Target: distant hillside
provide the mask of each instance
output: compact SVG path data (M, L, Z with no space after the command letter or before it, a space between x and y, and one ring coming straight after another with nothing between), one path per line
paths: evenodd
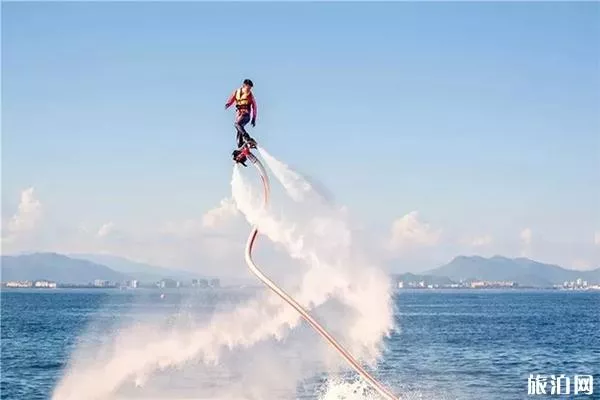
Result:
M107 266L114 270L131 276L140 281L147 282L152 282L167 278L178 280L188 280L202 278L202 276L189 272L146 264L130 260L122 257L110 255L98 254L70 254L69 256L90 261Z
M488 258L477 256L458 256L445 265L426 272L427 274L446 277L456 281L465 280L510 281L514 281L523 286L530 286L543 287L561 284L565 281L573 281L580 278L594 284L600 283L600 268L590 271L578 271L565 269L556 265L540 263L526 258L520 258L512 259L500 256Z
M34 253L15 256L1 256L0 277L1 281L49 280L61 283L76 284L86 284L92 282L97 279L120 282L130 279L127 275L121 273L113 270L104 265L102 265L85 260L76 259L54 253Z

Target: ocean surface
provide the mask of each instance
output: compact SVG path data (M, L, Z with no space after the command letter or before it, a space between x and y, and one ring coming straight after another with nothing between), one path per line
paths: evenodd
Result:
M460 290L453 291L403 290L395 294L397 329L387 341L387 350L376 371L376 375L404 399L488 399L499 400L544 398L553 399L600 399L600 292ZM1 292L1 400L25 400L48 399L67 368L70 354L90 323L110 325L158 309L165 315L178 313L183 295L174 290L161 297L159 290L49 290L6 289ZM564 374L573 380L574 375L593 375L594 394L574 396L571 382L571 395L528 395L528 374L557 375ZM252 294L245 290L223 290L195 293L192 307L196 312L209 314L217 308L239 303ZM309 386L298 385L297 399L316 399L320 396ZM355 393L343 399L360 399L361 395ZM81 394L81 400L87 400L86 394Z

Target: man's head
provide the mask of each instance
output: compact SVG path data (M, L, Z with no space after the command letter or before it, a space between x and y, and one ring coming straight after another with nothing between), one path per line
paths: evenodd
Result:
M253 86L253 82L249 79L246 79L243 81L243 85L244 89L248 91L248 92L251 91Z

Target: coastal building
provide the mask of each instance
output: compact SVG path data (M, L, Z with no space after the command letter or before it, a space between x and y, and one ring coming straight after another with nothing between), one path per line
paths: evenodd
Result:
M507 288L516 287L519 285L515 282L511 281L474 281L470 284L471 288Z
M6 287L13 288L31 288L33 285L34 284L30 281L10 281L6 282Z
M33 286L37 288L55 288L57 287L57 283L52 281L42 280L38 280L33 283Z
M576 279L578 280L572 281L565 281L562 286L563 289L572 290L580 290L593 289L595 285L590 285L587 281L580 278Z
M159 283L159 287L162 288L177 288L181 286L180 282L172 279L166 278L167 279L162 279Z

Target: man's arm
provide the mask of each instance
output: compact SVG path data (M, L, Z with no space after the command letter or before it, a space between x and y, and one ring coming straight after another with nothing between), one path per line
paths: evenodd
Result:
M257 112L257 104L254 95L252 95L252 100L251 104L252 112L252 117L251 121L253 126L254 126L256 122Z
M225 105L225 109L229 108L233 103L235 101L235 97L236 91L234 90L228 99Z

